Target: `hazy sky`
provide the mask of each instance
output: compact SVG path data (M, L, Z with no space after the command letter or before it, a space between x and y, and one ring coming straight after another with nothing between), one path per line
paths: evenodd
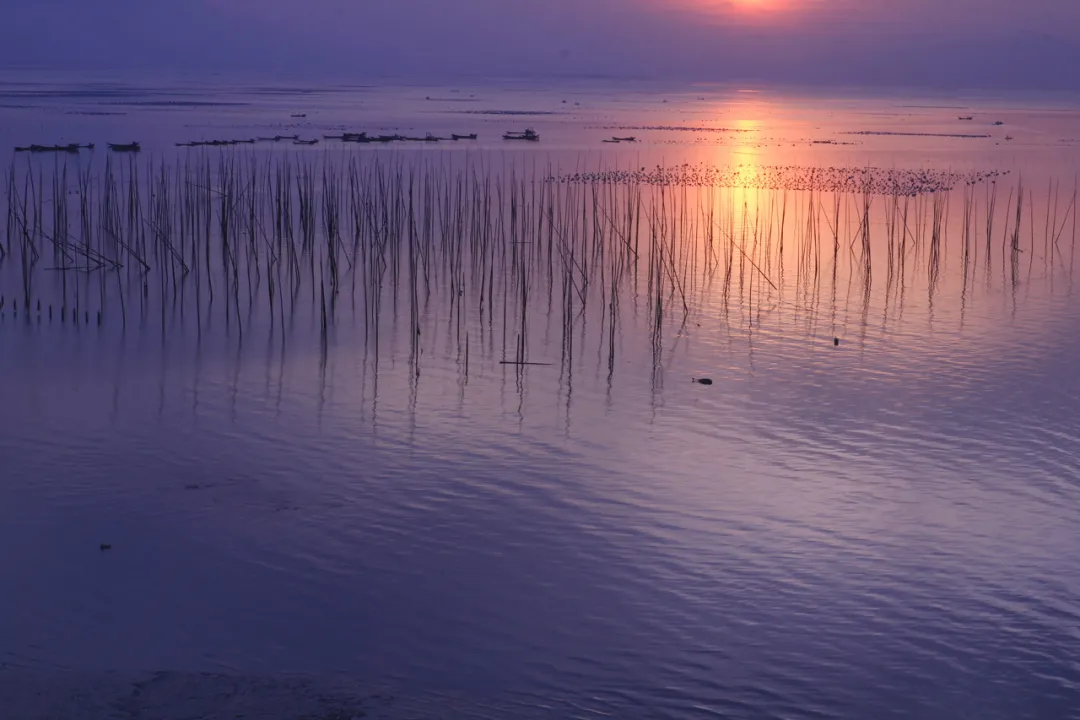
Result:
M801 83L877 83L952 86L1080 89L1080 0L94 0L1 0L0 63L95 67L129 66L150 69L292 72L361 80L395 76L431 78L460 75L613 75L693 80L759 80Z

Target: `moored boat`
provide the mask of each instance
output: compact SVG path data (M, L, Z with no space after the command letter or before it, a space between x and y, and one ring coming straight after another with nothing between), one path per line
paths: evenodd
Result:
M504 140L521 140L534 142L539 141L540 137L533 128L528 128L523 132L508 132L503 135Z
M141 151L141 145L137 142L131 142L133 143L119 144L109 143L109 149L115 152L121 152L136 153Z

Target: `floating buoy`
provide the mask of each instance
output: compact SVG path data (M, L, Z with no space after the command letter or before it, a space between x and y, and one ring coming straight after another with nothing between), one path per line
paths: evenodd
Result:
M694 382L704 385L713 385L713 380L709 378L701 378L699 379L694 379Z
M834 338L834 346L839 346L840 342L839 338Z

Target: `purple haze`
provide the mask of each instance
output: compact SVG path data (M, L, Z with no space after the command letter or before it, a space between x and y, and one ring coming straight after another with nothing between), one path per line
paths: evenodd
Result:
M767 0L789 9L756 17L732 11L729 0L457 0L101 0L6 0L0 34L0 64L61 67L137 67L153 70L292 73L361 81L383 78L433 79L466 76L606 76L704 81L749 80L813 85L860 84L1067 90L1080 89L1076 68L1080 63L1080 3L1041 0Z

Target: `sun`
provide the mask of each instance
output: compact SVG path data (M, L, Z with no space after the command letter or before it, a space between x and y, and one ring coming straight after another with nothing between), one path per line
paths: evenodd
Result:
M728 0L729 6L735 9L745 11L756 11L758 12L778 10L782 4L781 0Z
M751 13L774 12L782 10L789 6L789 0L686 0L686 5L703 10L716 11L734 11L742 13Z
M648 0L654 4L667 3L669 8L672 2L682 9L715 21L734 22L744 22L753 24L784 25L801 22L812 10L821 8L823 0Z

